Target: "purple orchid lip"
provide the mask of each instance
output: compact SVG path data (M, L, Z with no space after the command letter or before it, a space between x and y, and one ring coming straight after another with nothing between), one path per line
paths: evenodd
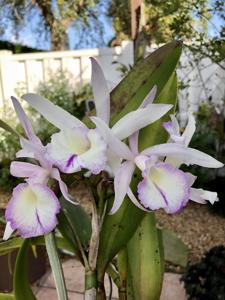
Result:
M100 134L97 129L93 129L87 130L79 127L71 129L66 130L53 134L51 141L47 146L47 151L46 155L48 159L52 162L52 164L59 168L61 172L70 174L73 173L78 172L83 168L88 170L95 174L96 174L105 169L107 158L107 144Z
M149 185L148 180L147 178L143 178L143 180L138 184L137 189L138 197L140 201L141 205L147 209L154 210L162 208L165 208L166 206L167 205L165 200L161 193L160 193L158 189L156 189L157 196L156 196L159 200L158 202L154 201L155 199L153 201L149 200L151 199L151 196L147 195L149 192ZM160 198L159 196L160 194Z
M148 172L146 170L143 172L145 175L142 180L138 185L138 197L141 203L145 208L149 208L153 210L161 208L164 208L167 213L176 213L180 211L187 203L189 199L189 194L190 190L188 177L185 173L169 164L163 162L159 162L150 168ZM155 180L152 176L156 176ZM151 172L156 172L155 175Z
M71 156L68 160L66 166L66 167L70 167L73 163L74 159L78 158L76 157L78 156L74 154L72 155Z
M8 204L5 215L7 222L10 222L12 229L17 230L21 236L25 238L38 236L43 235L52 231L56 226L58 222L56 216L60 210L60 205L58 200L54 193L46 186L42 184L32 184L22 183L17 186L13 191L13 195ZM29 211L29 214L26 212Z

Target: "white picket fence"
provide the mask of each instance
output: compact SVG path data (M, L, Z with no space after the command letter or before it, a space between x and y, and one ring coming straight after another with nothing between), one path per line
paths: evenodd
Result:
M112 48L90 49L66 51L52 52L46 52L23 54L14 54L10 51L0 51L0 107L4 106L4 103L8 102L11 95L19 96L24 93L29 92L35 92L40 82L46 82L53 75L57 72L62 71L67 75L71 85L77 90L86 83L90 82L91 72L91 66L89 57L97 57L104 71L107 80L110 86L113 86L121 80L121 74L117 69L120 63L127 65L133 64L133 43L128 41L124 41L121 46Z
M9 51L0 51L0 108L7 104L11 95L20 95L27 92L35 92L40 82L45 82L53 75L60 70L66 73L70 83L76 91L84 84L90 82L91 72L91 67L89 57L97 57L101 64L110 87L116 85L121 79L121 74L118 69L119 63L127 66L133 64L133 43L130 41L124 41L121 46L112 48L75 50L55 52L46 52L23 54L13 54ZM187 115L187 111L196 111L200 102L211 96L213 102L223 107L225 98L225 72L215 64L211 63L209 59L205 59L191 67L189 61L193 59L190 54L184 51L181 58L181 63L182 67L178 68L178 75L181 80L189 86L185 89L179 92L179 104L181 121L185 122ZM148 52L152 52L157 47L153 46Z

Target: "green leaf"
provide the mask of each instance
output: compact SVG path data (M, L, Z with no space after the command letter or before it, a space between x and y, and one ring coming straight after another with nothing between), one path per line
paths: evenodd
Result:
M64 238L71 248L73 253L75 253L79 260L82 261L81 253L80 252L76 241L75 236L72 229L67 217L66 217L64 212L61 210L58 216L58 222L57 228L60 232L61 234Z
M8 294L0 293L0 300L16 300L15 296L12 294Z
M58 249L66 250L73 253L74 251L72 250L74 250L64 237L55 237L56 243ZM33 245L41 245L45 246L45 242L44 237L39 237L31 239L32 246Z
M27 259L28 255L28 251L30 246L30 240L26 238L23 242L23 243L17 256L15 268L14 272L13 283L14 292L16 300L24 300L24 299L28 300L32 300L36 299L30 287L28 277L28 263Z
M12 239L0 243L0 255L4 255L16 249L16 248L20 248L22 245L24 241L24 239L22 238L12 238Z
M174 41L161 47L139 63L134 67L131 71L115 88L111 93L111 100L112 110L116 113L112 120L112 124L114 124L123 116L129 112L138 108L141 103L145 97L147 95L154 85L157 85L157 95L159 95L167 82L171 75L174 71L180 57L182 49L182 43L178 41Z
M144 97L155 84L160 87L158 90L158 95L154 103L159 103L176 104L177 98L177 79L174 70L181 53L181 45L174 43L170 43L167 47L163 47L156 51L158 53L150 56L141 65L144 70L142 78L143 85L136 87L144 91L137 91L135 96L130 95L129 89L127 92L127 97L131 97L130 101L136 103L140 104ZM118 252L122 248L124 247L132 236L145 215L145 213L132 204L128 197L126 197L121 207L117 213L113 215L106 215L100 236L98 263L98 279L100 282L103 278L106 266ZM139 145L140 150L155 144L165 143L167 139L167 134L160 123L168 119L168 114L160 120L142 130L140 134ZM135 80L136 79L129 75L123 80L128 82L123 84L124 88L129 84L133 88ZM140 172L136 172L136 178L133 178L131 185L132 189L136 192L136 187L140 177ZM119 97L121 93L121 89L119 84L119 92L114 91L114 97L118 96ZM132 109L138 105L127 105L125 111ZM161 62L158 66L153 60L156 56L159 62L159 57ZM160 81L161 77L164 83L164 88ZM112 204L109 200L108 211ZM166 63L168 66L168 70L164 68ZM146 68L150 72L149 77ZM154 72L150 71L155 68ZM163 55L166 50L165 57ZM142 75L140 71L140 77ZM130 81L132 78L133 82Z
M162 232L163 242L164 246L164 250L165 260L179 266L186 267L188 259L188 248L177 236L174 232L167 229L163 229Z
M74 205L68 201L61 197L60 201L62 209L66 216L69 220L72 230L76 231L79 238L84 248L87 248L89 244L91 235L91 222L90 218L84 210L80 205Z
M16 249L21 247L24 241L24 239L19 237L17 237L4 242L1 242L0 245L0 256L7 254ZM74 249L68 241L63 237L56 237L56 242L58 250L59 249L63 249L68 251L74 253ZM32 245L41 245L45 246L45 242L44 237L37 237L30 239L31 246Z
M0 118L0 127L5 130L13 134L13 135L17 136L18 139L20 137L19 133L16 133L18 132L2 120Z
M60 262L57 250L56 242L55 240L54 233L50 233L46 235L45 236L45 242L48 255L53 275L56 287L58 298L58 299L63 300L67 300L68 298L65 283L65 279L64 279L62 267Z
M76 236L78 237L84 249L87 249L88 247L91 235L91 224L90 217L86 213L83 208L79 205L74 205L70 203L65 199L61 198L60 200L62 209L58 217L59 223L57 227L62 235L73 250L73 251L77 256L79 260L83 263L82 255L81 254L77 243Z
M134 299L139 299L158 300L160 297L163 279L163 258L162 260L163 252L163 248L156 225L155 218L153 213L148 213L144 218L138 227L135 233L128 243L127 247L128 261L128 272L131 279L131 283L133 288Z

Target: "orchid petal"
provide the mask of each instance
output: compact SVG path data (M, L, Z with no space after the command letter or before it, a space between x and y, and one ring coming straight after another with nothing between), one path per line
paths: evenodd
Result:
M38 144L42 144L41 143L40 139L36 136L34 132L31 124L24 111L22 107L18 101L15 97L11 97L12 102L15 110L20 121L23 127L28 138L33 142Z
M146 163L148 162L150 158L148 156L142 155L137 155L135 158L135 163L138 168L142 171L145 169L146 169ZM155 160L154 161L155 163Z
M29 155L26 157L33 157L38 160L43 168L50 169L52 165L51 164L46 158L45 156L46 152L46 147L45 147L42 145L40 145L33 143L30 141L24 138L20 138L20 143L24 151L22 152L24 154L26 153ZM20 154L21 154L21 152L19 153Z
M202 204L206 204L208 200L211 204L213 204L218 201L219 201L218 197L216 192L207 191L207 190L191 188L190 190L190 194L189 199L193 201Z
M139 131L138 131L134 133L129 137L129 145L131 150L134 155L138 155L138 143Z
M96 115L101 119L107 124L109 124L110 112L110 97L109 92L105 78L102 70L97 60L93 58L89 58L91 59L92 67L92 72L91 83L94 96L95 105L96 109Z
M57 180L59 184L60 190L64 198L68 201L73 204L77 204L79 203L75 202L73 197L69 194L67 186L62 180L60 174L59 170L55 168L53 168L51 172L51 177Z
M31 142L31 141L26 139L22 137L20 139L20 143L23 149L24 150L29 153L34 153L34 157L37 154L43 155L43 150L44 146L41 146Z
M153 146L142 151L141 154L149 156L153 155L162 156L168 156L173 158L183 163L188 165L190 164L194 164L205 167L212 168L219 168L223 166L223 164L209 155L205 153L195 149L186 147L184 145L172 143L165 143L167 144L162 144Z
M169 142L174 142L184 144L184 137L181 136L180 133L177 134L172 122L173 121L167 121L169 122L164 122L163 125L164 129L169 133L170 137Z
M81 168L86 168L92 172L96 174L103 170L105 166L107 160L106 153L107 145L104 139L102 138L97 129L87 131L82 128L78 127L73 129L64 130L52 135L51 142L47 147L47 158L63 172L66 173L73 173L81 170Z
M22 149L17 152L16 153L16 158L26 158L24 157L29 158L35 158L34 155L35 154L24 149Z
M170 116L174 132L176 135L180 135L180 127L176 117L174 117L176 116L171 114Z
M138 191L141 202L146 208L149 208L154 210L160 208L164 208L167 213L175 213L180 211L187 203L189 199L189 182L188 177L185 173L178 169L168 164L164 163L158 163L151 167L144 179L138 186Z
M7 222L6 225L3 237L3 240L8 240L14 231L15 231L11 226L10 222Z
M116 171L114 181L115 198L110 214L114 214L120 207L128 191L128 190L132 177L135 167L134 163L130 161L127 161L122 164L121 164L120 168Z
M166 208L167 204L164 198L160 192L149 178L145 177L138 185L138 198L140 199L140 203L147 209L154 210L162 208Z
M97 174L101 172L105 168L107 160L106 149L107 151L107 145L104 139L102 138L97 129L93 129L88 131L88 139L90 143L90 146L88 150L80 155L79 156L78 158L82 167L86 168L92 172L93 174Z
M86 128L86 125L85 125L78 119L63 109L56 105L39 95L31 93L29 93L22 96L22 98L26 101L35 109L42 115L51 123L55 126L60 129L65 129L72 128L78 126Z
M157 91L157 87L155 84L153 87L144 99L139 108L144 108L146 107L154 101Z
M72 173L77 172L81 170L80 162L78 159L79 155L85 152L89 149L90 145L89 141L87 137L88 130L81 127L77 127L72 129L62 130L60 132L56 133L51 136L51 143L47 145L47 151L46 155L47 159L60 169L63 173Z
M182 136L184 139L184 143L187 147L188 146L193 136L196 129L195 120L194 116L191 114L189 114L188 124L187 125L182 135Z
M186 172L186 174L188 178L189 182L189 186L192 186L197 178L197 176L195 176L192 174L188 172Z
M130 188L129 188L127 192L127 194L129 198L135 206L136 206L140 209L146 212L149 212L149 210L148 210L142 206L135 196Z
M41 167L30 163L22 162L15 161L11 163L10 168L10 172L12 176L19 177L28 178L29 176L29 182L42 183L47 183L48 178L49 176L49 172Z
M58 214L60 209L60 205L58 200L54 193L45 185L39 184L26 184L19 184L13 191L13 195L8 204L6 210L5 216L7 221L10 222L12 229L17 230L21 236L26 238L38 236L46 234L50 232L54 229L57 224L56 214Z
M115 173L119 168L121 164L121 160L122 160L115 152L110 149L107 150L108 163L108 167L110 170L109 175L110 173L111 177L113 177Z
M143 128L159 119L169 111L172 107L172 105L164 104L150 104L145 108L141 108L131 112L127 114L122 118L112 127L112 131L114 135L115 135L121 140L122 140L133 134L135 132Z
M112 132L105 123L100 119L96 117L91 117L91 119L98 129L100 133L103 137L109 146L119 157L130 160L133 159L133 155L128 146L119 140Z
M164 129L167 131L170 136L168 143L169 142L173 142L177 143L184 144L184 137L180 135L180 130L178 122L175 116L174 115L170 115L171 121L165 122L163 124Z

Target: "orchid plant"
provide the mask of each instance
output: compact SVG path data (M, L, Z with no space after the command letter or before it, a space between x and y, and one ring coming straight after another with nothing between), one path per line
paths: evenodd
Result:
M24 129L25 137L20 137L21 150L17 154L17 158L25 158L27 162L15 161L11 163L10 171L13 176L24 178L24 183L19 184L13 191L5 212L6 225L2 250L14 232L25 239L20 242L25 243L29 237L30 244L38 244L38 237L43 236L55 278L59 299L67 299L65 284L62 276L57 276L57 272L62 274L56 249L62 239L68 245L72 245L72 250L85 266L85 299L105 299L104 275L107 271L118 286L120 299L159 299L162 280L161 271L152 275L160 288L145 292L140 289L140 274L134 275L129 267L130 248L139 249L132 237L141 225L144 242L151 239L150 247L161 250L155 224L151 220L145 232L143 218L153 217L154 210L163 209L169 214L180 213L190 200L204 204L207 200L212 204L218 200L216 193L192 187L196 177L180 168L182 164L190 165L195 164L208 168L221 168L223 164L207 154L188 147L195 130L195 120L191 114L186 127L182 134L177 118L173 112L176 98L170 90L176 90L176 78L173 74L182 46L178 43L171 43L158 50L145 60L134 72L135 76L129 75L110 93L103 72L96 58L91 58L92 72L91 82L94 98L96 116L92 115L82 121L39 95L26 93L22 98L60 131L52 135L50 143L44 146L36 135L28 118L18 100L12 97L12 102L18 117ZM81 206L69 193L69 185L75 180L83 180L92 193L91 204L92 211L91 218L83 211L82 212L91 228L87 244L80 230ZM125 96L125 107L119 115L113 116L110 112L110 103L127 83L134 85L135 93ZM167 135L165 140L158 143L151 139L151 130L162 136ZM149 255L143 263L150 266L154 258ZM73 234L73 239L65 229L66 222ZM22 299L14 287L15 299ZM157 103L161 96L174 99L162 99L161 103ZM137 251L132 258L134 262L138 255ZM164 67L169 59L171 67ZM30 289L29 298L35 299ZM166 68L166 77L160 78ZM161 58L161 65L158 69L157 62ZM143 147L144 134L147 141ZM159 270L159 266L154 266L153 270ZM142 78L136 79L137 73ZM152 73L148 74L147 66ZM167 120L169 112L171 120ZM148 268L145 271L148 278ZM12 240L19 239L13 236ZM133 243L131 248L128 243ZM164 122L160 121L164 116Z

